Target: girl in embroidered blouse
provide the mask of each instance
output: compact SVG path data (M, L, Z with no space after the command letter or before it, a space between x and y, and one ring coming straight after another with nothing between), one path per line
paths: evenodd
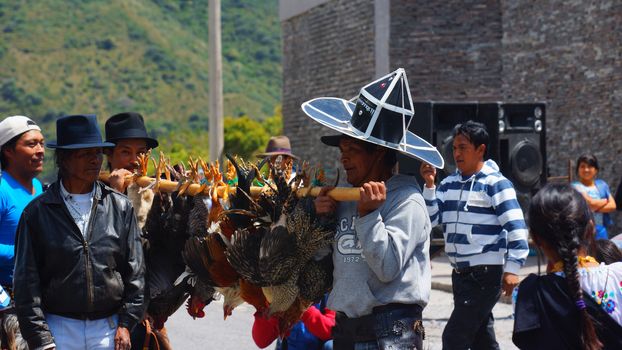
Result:
M516 301L513 341L520 349L551 349L555 348L582 349L622 349L622 313L619 306L622 301L622 263L618 262L607 265L588 255L588 249L593 241L594 224L590 208L580 193L567 184L547 184L532 199L529 211L529 230L535 244L544 252L552 267L548 274L541 276L531 275L521 282Z

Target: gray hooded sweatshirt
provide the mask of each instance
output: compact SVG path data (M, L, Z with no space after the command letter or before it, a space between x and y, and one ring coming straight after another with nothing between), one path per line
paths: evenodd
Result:
M356 202L340 202L338 206L338 225L335 242L333 247L334 275L333 287L328 300L328 307L334 310L343 312L349 317L358 317L371 314L373 307L392 303L415 304L425 307L428 303L431 286L431 277L429 255L429 241L431 226L425 203L418 185L413 177L401 175L394 175L385 184L387 188L387 197L385 202L376 210L362 217L358 217Z

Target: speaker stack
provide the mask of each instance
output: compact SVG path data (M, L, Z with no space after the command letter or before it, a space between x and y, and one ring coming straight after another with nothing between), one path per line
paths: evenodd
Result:
M516 190L519 202L524 212L526 212L530 198L546 181L546 130L545 126L546 112L545 103L520 103L436 102L414 102L415 115L408 129L437 147L445 159L445 168L437 172L438 182L456 170L453 155L453 142L452 133L455 125L471 120L483 123L486 127L490 137L490 143L487 147L486 159L493 159L499 166L501 173L512 182ZM400 173L416 176L423 187L423 181L419 175L420 162L401 155L398 155Z

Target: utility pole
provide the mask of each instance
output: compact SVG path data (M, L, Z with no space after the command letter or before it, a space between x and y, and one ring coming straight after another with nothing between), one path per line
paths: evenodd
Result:
M223 100L222 83L222 65L221 42L221 4L220 0L209 0L208 7L209 14L208 18L209 32L209 128L209 153L211 162L222 159L224 143Z

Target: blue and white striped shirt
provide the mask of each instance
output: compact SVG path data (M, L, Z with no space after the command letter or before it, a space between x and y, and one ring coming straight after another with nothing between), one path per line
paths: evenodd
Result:
M516 193L511 182L500 173L497 164L491 160L487 160L479 172L465 179L458 171L444 179L437 189L424 187L423 194L431 221L433 225L442 224L445 242L445 250L454 268L481 265L505 265L505 271L516 274L524 263L528 254L527 230L522 211L516 197Z

